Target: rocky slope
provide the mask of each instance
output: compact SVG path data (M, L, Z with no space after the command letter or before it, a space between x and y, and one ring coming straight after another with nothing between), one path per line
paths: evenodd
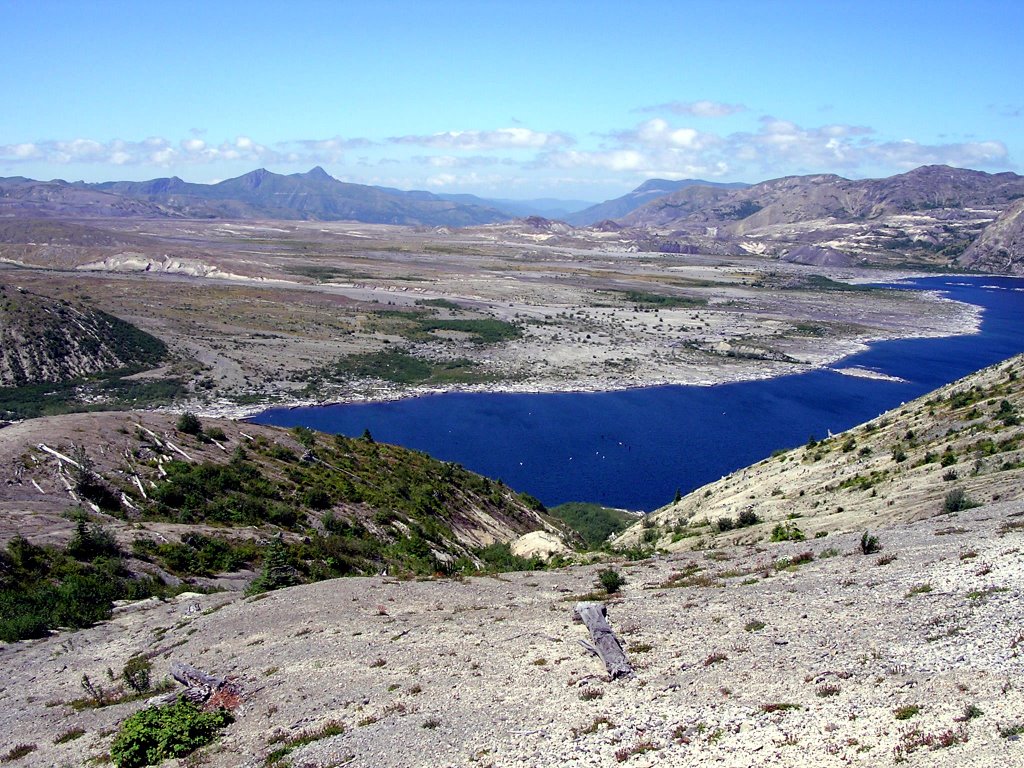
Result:
M0 647L5 683L0 692L0 755L21 746L30 751L11 766L78 765L106 760L115 730L144 703L130 700L94 709L81 684L84 674L118 702L116 678L130 657L141 653L151 660L156 681L176 659L234 679L246 695L221 739L178 764L231 768L282 765L321 767L495 766L781 766L1007 766L1024 764L1021 634L1024 564L1020 551L1022 505L1002 504L879 530L881 554L860 555L856 533L798 544L734 546L619 565L627 584L608 605L608 617L637 670L634 678L609 681L599 660L580 647L587 631L569 618L574 601L593 588L596 566L458 580L401 581L380 577L334 580L244 599L228 593L135 603L93 629Z
M1024 194L1024 177L1011 173L991 174L942 166L926 166L894 177L853 181L834 175L788 177L759 183L744 189L695 197L700 188L687 188L653 201L622 219L622 224L685 238L709 235L749 251L782 258L801 246L817 246L846 254L852 262L892 266L912 262L944 268L993 269L987 261L967 257L964 250ZM999 272L1018 272L1024 269L1024 255L1015 245L1007 255L996 263Z
M774 456L695 491L652 514L623 533L616 541L621 547L644 543L672 550L730 542L767 541L776 525L795 525L807 537L928 518L957 506L1022 498L1024 485L1024 356L1017 356L946 386L853 429ZM742 514L755 515L761 522L748 526L738 526Z
M1024 252L1024 198L1010 206L970 245L958 262L963 266L980 271L998 273L1020 272L1019 265L1020 254Z
M72 302L55 300L16 287L0 284L0 387L14 387L75 379L95 374L127 369L141 370L157 365L167 354L166 346L160 340L117 318L95 308Z

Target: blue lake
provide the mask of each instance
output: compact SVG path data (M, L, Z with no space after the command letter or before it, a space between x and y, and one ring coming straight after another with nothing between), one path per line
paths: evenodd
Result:
M879 342L863 353L844 359L842 366L861 366L905 379L905 383L863 379L823 370L768 380L703 387L673 386L600 393L520 394L443 394L393 402L268 410L252 419L255 423L307 427L356 437L369 428L376 440L415 448L505 482L515 489L528 492L550 506L569 501L587 501L637 510L650 510L670 502L677 489L686 492L769 455L773 450L802 444L812 435L819 437L851 427L915 397L1024 350L1024 279L987 277L924 278L908 283L909 289L943 290L952 298L985 307L981 333L971 336Z

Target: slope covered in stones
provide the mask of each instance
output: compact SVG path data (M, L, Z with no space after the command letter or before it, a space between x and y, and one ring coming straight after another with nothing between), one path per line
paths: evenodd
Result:
M158 364L166 354L167 348L160 340L113 316L94 308L49 298L0 284L0 387L14 387L47 382L57 382L115 370L130 369L140 370Z
M224 768L261 768L272 765L369 768L423 766L570 767L621 765L637 768L717 765L839 768L901 765L950 768L1022 764L1022 698L1021 503L1006 503L877 530L882 551L861 555L856 532L800 543L731 546L616 565L627 582L607 604L608 617L636 670L634 679L608 680L602 664L580 645L589 634L569 617L575 600L592 590L599 567L589 566L479 578L406 581L379 576L327 581L244 599L229 592L131 604L105 623L73 634L0 647L7 683L0 690L0 755L24 744L31 752L16 765L80 765L105 762L118 727L145 702L122 698L120 672L134 655L150 659L154 684L165 677L172 661L185 661L212 674L230 676L245 694L234 723L184 764ZM95 708L82 684L83 674L103 689L108 705Z

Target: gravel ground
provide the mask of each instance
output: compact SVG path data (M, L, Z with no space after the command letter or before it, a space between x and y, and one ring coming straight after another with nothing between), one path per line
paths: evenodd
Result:
M720 549L618 564L628 583L608 605L608 616L637 669L633 679L609 681L600 662L581 647L587 629L571 620L573 601L593 588L598 565L461 580L399 581L385 577L343 579L284 590L253 600L226 593L128 605L109 622L88 630L0 648L5 680L0 698L0 756L18 744L36 744L37 749L11 765L78 765L107 753L116 725L143 704L136 702L77 712L66 703L82 696L81 675L111 687L105 670L118 671L133 653L148 653L159 675L176 659L237 680L248 694L223 738L180 764L261 767L270 753L337 720L345 731L293 749L286 759L296 766L663 766L836 766L845 765L1024 766L1024 745L1010 730L1024 730L1022 590L1024 586L1024 503L1004 503L878 531L882 552L860 555L858 534L834 535L809 542ZM56 737L78 727L85 735L57 746ZM784 566L807 551L814 557L806 563Z

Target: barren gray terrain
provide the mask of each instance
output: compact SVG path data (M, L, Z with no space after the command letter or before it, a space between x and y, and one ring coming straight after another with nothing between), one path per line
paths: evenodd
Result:
M261 766L272 751L335 720L345 732L313 741L287 755L294 766L585 766L614 765L840 766L844 765L1023 766L1024 695L1021 688L1024 505L1004 503L875 531L884 549L870 556L858 553L859 531L801 543L725 547L619 565L628 583L608 605L608 615L637 670L633 679L609 681L600 662L581 647L587 630L569 619L574 600L592 589L596 565L483 578L402 582L384 577L335 580L244 599L229 593L132 604L96 628L3 647L2 753L19 743L37 745L22 765L79 765L108 752L112 730L142 702L76 711L68 703L83 696L81 676L107 684L106 672L138 653L150 655L160 675L176 659L234 678L247 693L224 737L180 765ZM78 727L85 735L55 746L57 736Z
M853 290L841 283L897 280L904 272L796 265L754 254L727 255L638 252L629 235L574 229L552 222L493 225L454 231L351 223L149 221L117 220L102 221L108 240L83 231L46 222L9 236L20 242L0 245L0 283L85 306L98 306L156 336L170 347L176 363L143 376L180 378L191 393L191 407L209 414L258 410L271 403L379 399L436 390L542 391L593 390L669 384L707 384L788 374L830 364L876 339L972 332L979 320L975 309L927 294ZM424 362L436 372L400 382L352 373L351 357L396 350ZM481 324L504 334L494 338L459 330Z

